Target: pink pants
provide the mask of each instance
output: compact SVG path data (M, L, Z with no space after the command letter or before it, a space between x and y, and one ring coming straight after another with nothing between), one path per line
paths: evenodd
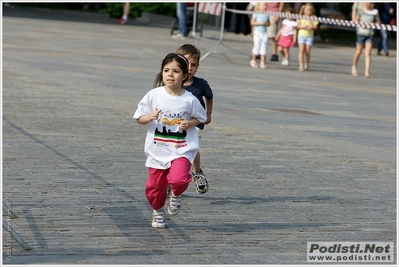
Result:
M190 161L186 158L182 157L172 161L170 169L161 169L149 168L149 177L146 184L146 196L150 204L154 210L160 209L165 205L166 197L167 185L170 183L173 194L177 196L181 195L188 187L190 182L192 181L192 177L190 173L191 167Z

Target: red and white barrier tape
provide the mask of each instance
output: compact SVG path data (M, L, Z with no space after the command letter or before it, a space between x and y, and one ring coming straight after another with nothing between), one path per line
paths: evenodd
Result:
M256 13L264 14L268 14L272 16L276 16L284 18L290 17L294 19L303 19L314 20L320 22L320 23L336 25L350 27L355 27L359 26L364 28L373 29L392 31L397 31L396 25L377 24L371 23L361 23L345 20L334 19L318 17L314 16L306 16L295 14L280 12L274 11L256 12L252 11L238 10L226 8L226 11L234 13L242 14L246 14L248 15Z

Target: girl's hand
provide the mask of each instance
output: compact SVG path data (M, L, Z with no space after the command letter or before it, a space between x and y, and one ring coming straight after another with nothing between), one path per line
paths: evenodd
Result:
M183 131L187 130L191 127L190 123L191 122L186 120L182 120L176 123L179 124L180 129L184 130Z
M200 122L199 120L195 118L191 118L190 120L184 120L184 119L176 123L179 124L180 129L182 129L184 131L189 129L189 128L197 126L197 125L201 123Z
M159 115L161 112L162 111L157 109L153 111L149 114L149 116L151 120L151 121L156 120L159 118Z

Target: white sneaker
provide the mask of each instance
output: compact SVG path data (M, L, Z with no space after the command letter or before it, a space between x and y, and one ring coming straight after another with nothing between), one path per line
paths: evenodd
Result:
M283 59L281 63L283 66L289 66L289 61L285 59Z
M186 39L186 38L183 34L179 33L171 36L173 37L171 38L178 39Z
M165 217L164 218L164 213L163 209L158 209L160 210L153 210L153 214L152 227L157 228L166 228Z
M168 213L171 215L176 215L180 212L181 208L181 201L180 196L175 196L172 191L172 194L171 192L170 197L168 207Z

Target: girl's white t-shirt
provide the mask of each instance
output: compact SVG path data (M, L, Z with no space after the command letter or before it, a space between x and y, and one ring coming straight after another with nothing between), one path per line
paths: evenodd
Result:
M297 26L297 22L293 20L284 19L282 22L282 36L289 36L294 35L295 27Z
M199 101L193 94L187 91L181 96L173 96L167 93L164 87L159 87L151 90L147 93L139 103L133 118L137 119L143 115L146 115L157 109L161 111L157 120L152 121L148 124L148 128L145 142L144 151L147 157L146 163L146 167L161 169L166 169L170 168L171 162L176 159L182 157L186 157L192 164L199 149L199 142L195 127L192 127L186 131L182 131L179 127L178 121L183 120L189 120L196 117L202 124L207 120L206 113Z

